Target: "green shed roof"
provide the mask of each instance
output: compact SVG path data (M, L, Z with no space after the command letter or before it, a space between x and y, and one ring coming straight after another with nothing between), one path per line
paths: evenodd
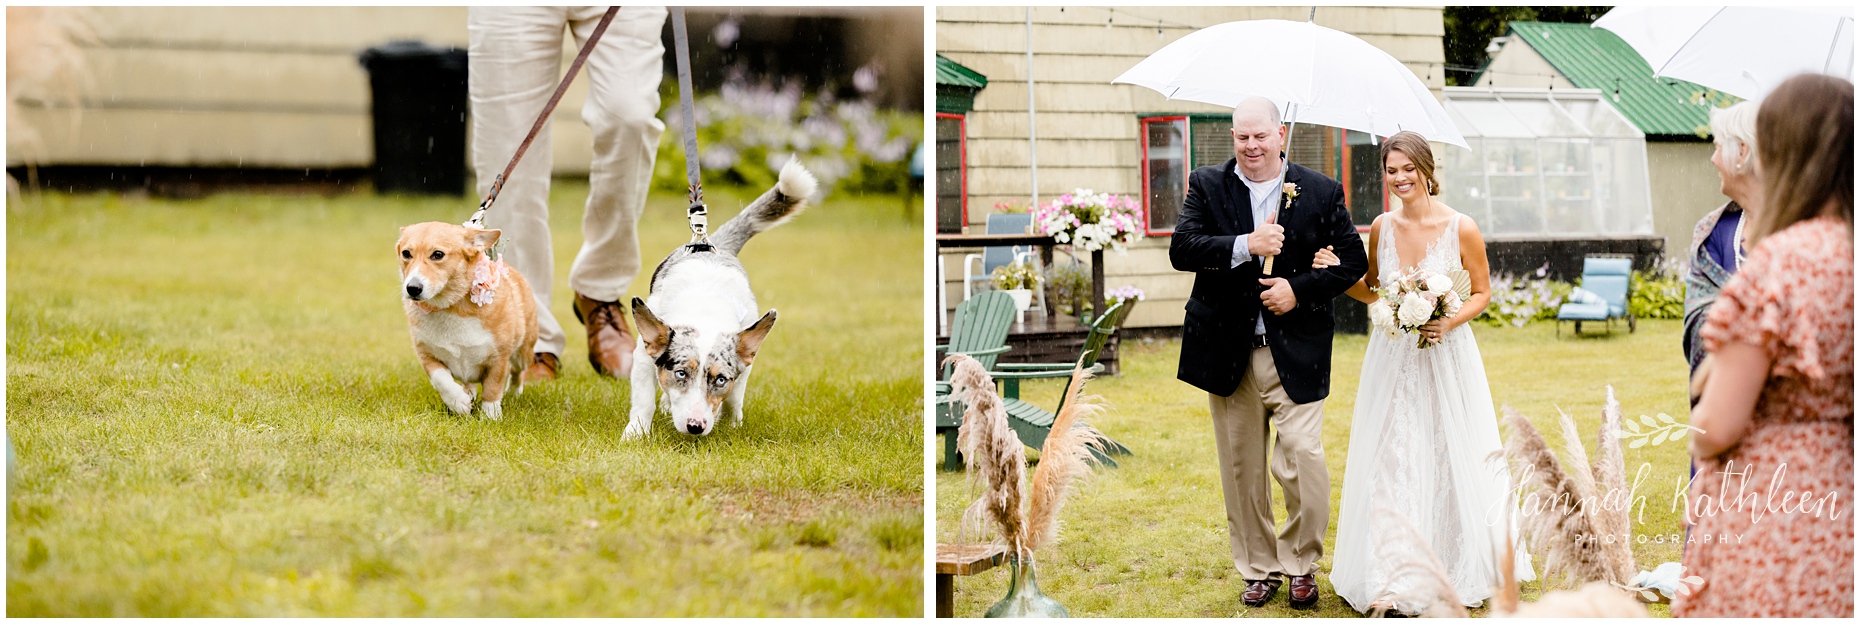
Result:
M1645 134L1697 136L1700 128L1707 125L1710 105L1693 102L1693 95L1707 89L1694 83L1670 78L1655 78L1651 66L1630 46L1613 32L1578 23L1510 22L1510 30L1534 49L1561 74L1578 87L1603 90L1606 99Z
M983 75L946 58L939 54L936 58L936 84L940 85L964 87L975 89L980 89L987 86L987 78Z

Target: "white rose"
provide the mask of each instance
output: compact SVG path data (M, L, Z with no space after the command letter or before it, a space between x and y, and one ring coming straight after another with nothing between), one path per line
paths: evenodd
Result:
M1398 318L1403 325L1413 327L1426 323L1431 317L1434 306L1418 295L1410 294L1405 296L1398 310Z
M1368 311L1370 322L1378 327L1382 327L1386 328L1392 326L1394 321L1395 315L1394 311L1386 301L1378 300L1369 306Z
M1429 292L1433 294L1442 294L1452 289L1453 285L1452 279L1444 275L1435 274L1426 279L1426 287Z

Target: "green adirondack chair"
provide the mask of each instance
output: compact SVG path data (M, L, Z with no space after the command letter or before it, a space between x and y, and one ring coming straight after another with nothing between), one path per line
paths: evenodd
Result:
M949 343L936 346L939 360L950 354L967 355L974 358L987 369L993 371L998 356L1012 348L1004 344L1016 314L1016 307L1011 296L1001 291L984 291L958 305L950 326ZM945 435L945 467L960 468L955 433L960 425L961 406L953 400L947 380L953 366L942 365L942 380L936 382L936 433Z
M1078 361L1071 363L1000 364L990 373L1001 387L1004 405L1009 417L1009 423L1024 444L1036 449L1043 447L1056 413L1064 408L1064 402L1070 395L1071 376L1075 366L1084 366L1095 374L1102 372L1104 368L1097 360L1104 346L1129 313L1132 304L1120 302L1109 309L1093 323ZM1067 378L1066 386L1061 395L1061 403L1051 412L1019 399L1019 381L1025 379L1038 379L1043 378ZM1111 454L1128 455L1132 452L1126 447L1107 438L1106 451ZM1101 462L1113 467L1119 464L1105 453L1094 451L1094 455Z

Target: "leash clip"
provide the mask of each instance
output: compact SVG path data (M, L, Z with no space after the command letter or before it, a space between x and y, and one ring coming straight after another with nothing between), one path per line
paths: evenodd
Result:
M689 206L687 212L689 225L694 235L694 240L701 240L707 236L708 226L707 208L700 199Z

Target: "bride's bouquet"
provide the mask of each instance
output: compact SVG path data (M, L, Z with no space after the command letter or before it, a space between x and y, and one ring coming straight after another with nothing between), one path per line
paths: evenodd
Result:
M1463 270L1456 270L1441 274L1417 269L1399 276L1394 281L1375 290L1380 299L1368 307L1369 318L1373 325L1396 338L1402 333L1419 334L1419 328L1431 321L1456 314L1471 294L1469 274ZM1419 336L1416 348L1429 348L1433 344L1424 336Z

